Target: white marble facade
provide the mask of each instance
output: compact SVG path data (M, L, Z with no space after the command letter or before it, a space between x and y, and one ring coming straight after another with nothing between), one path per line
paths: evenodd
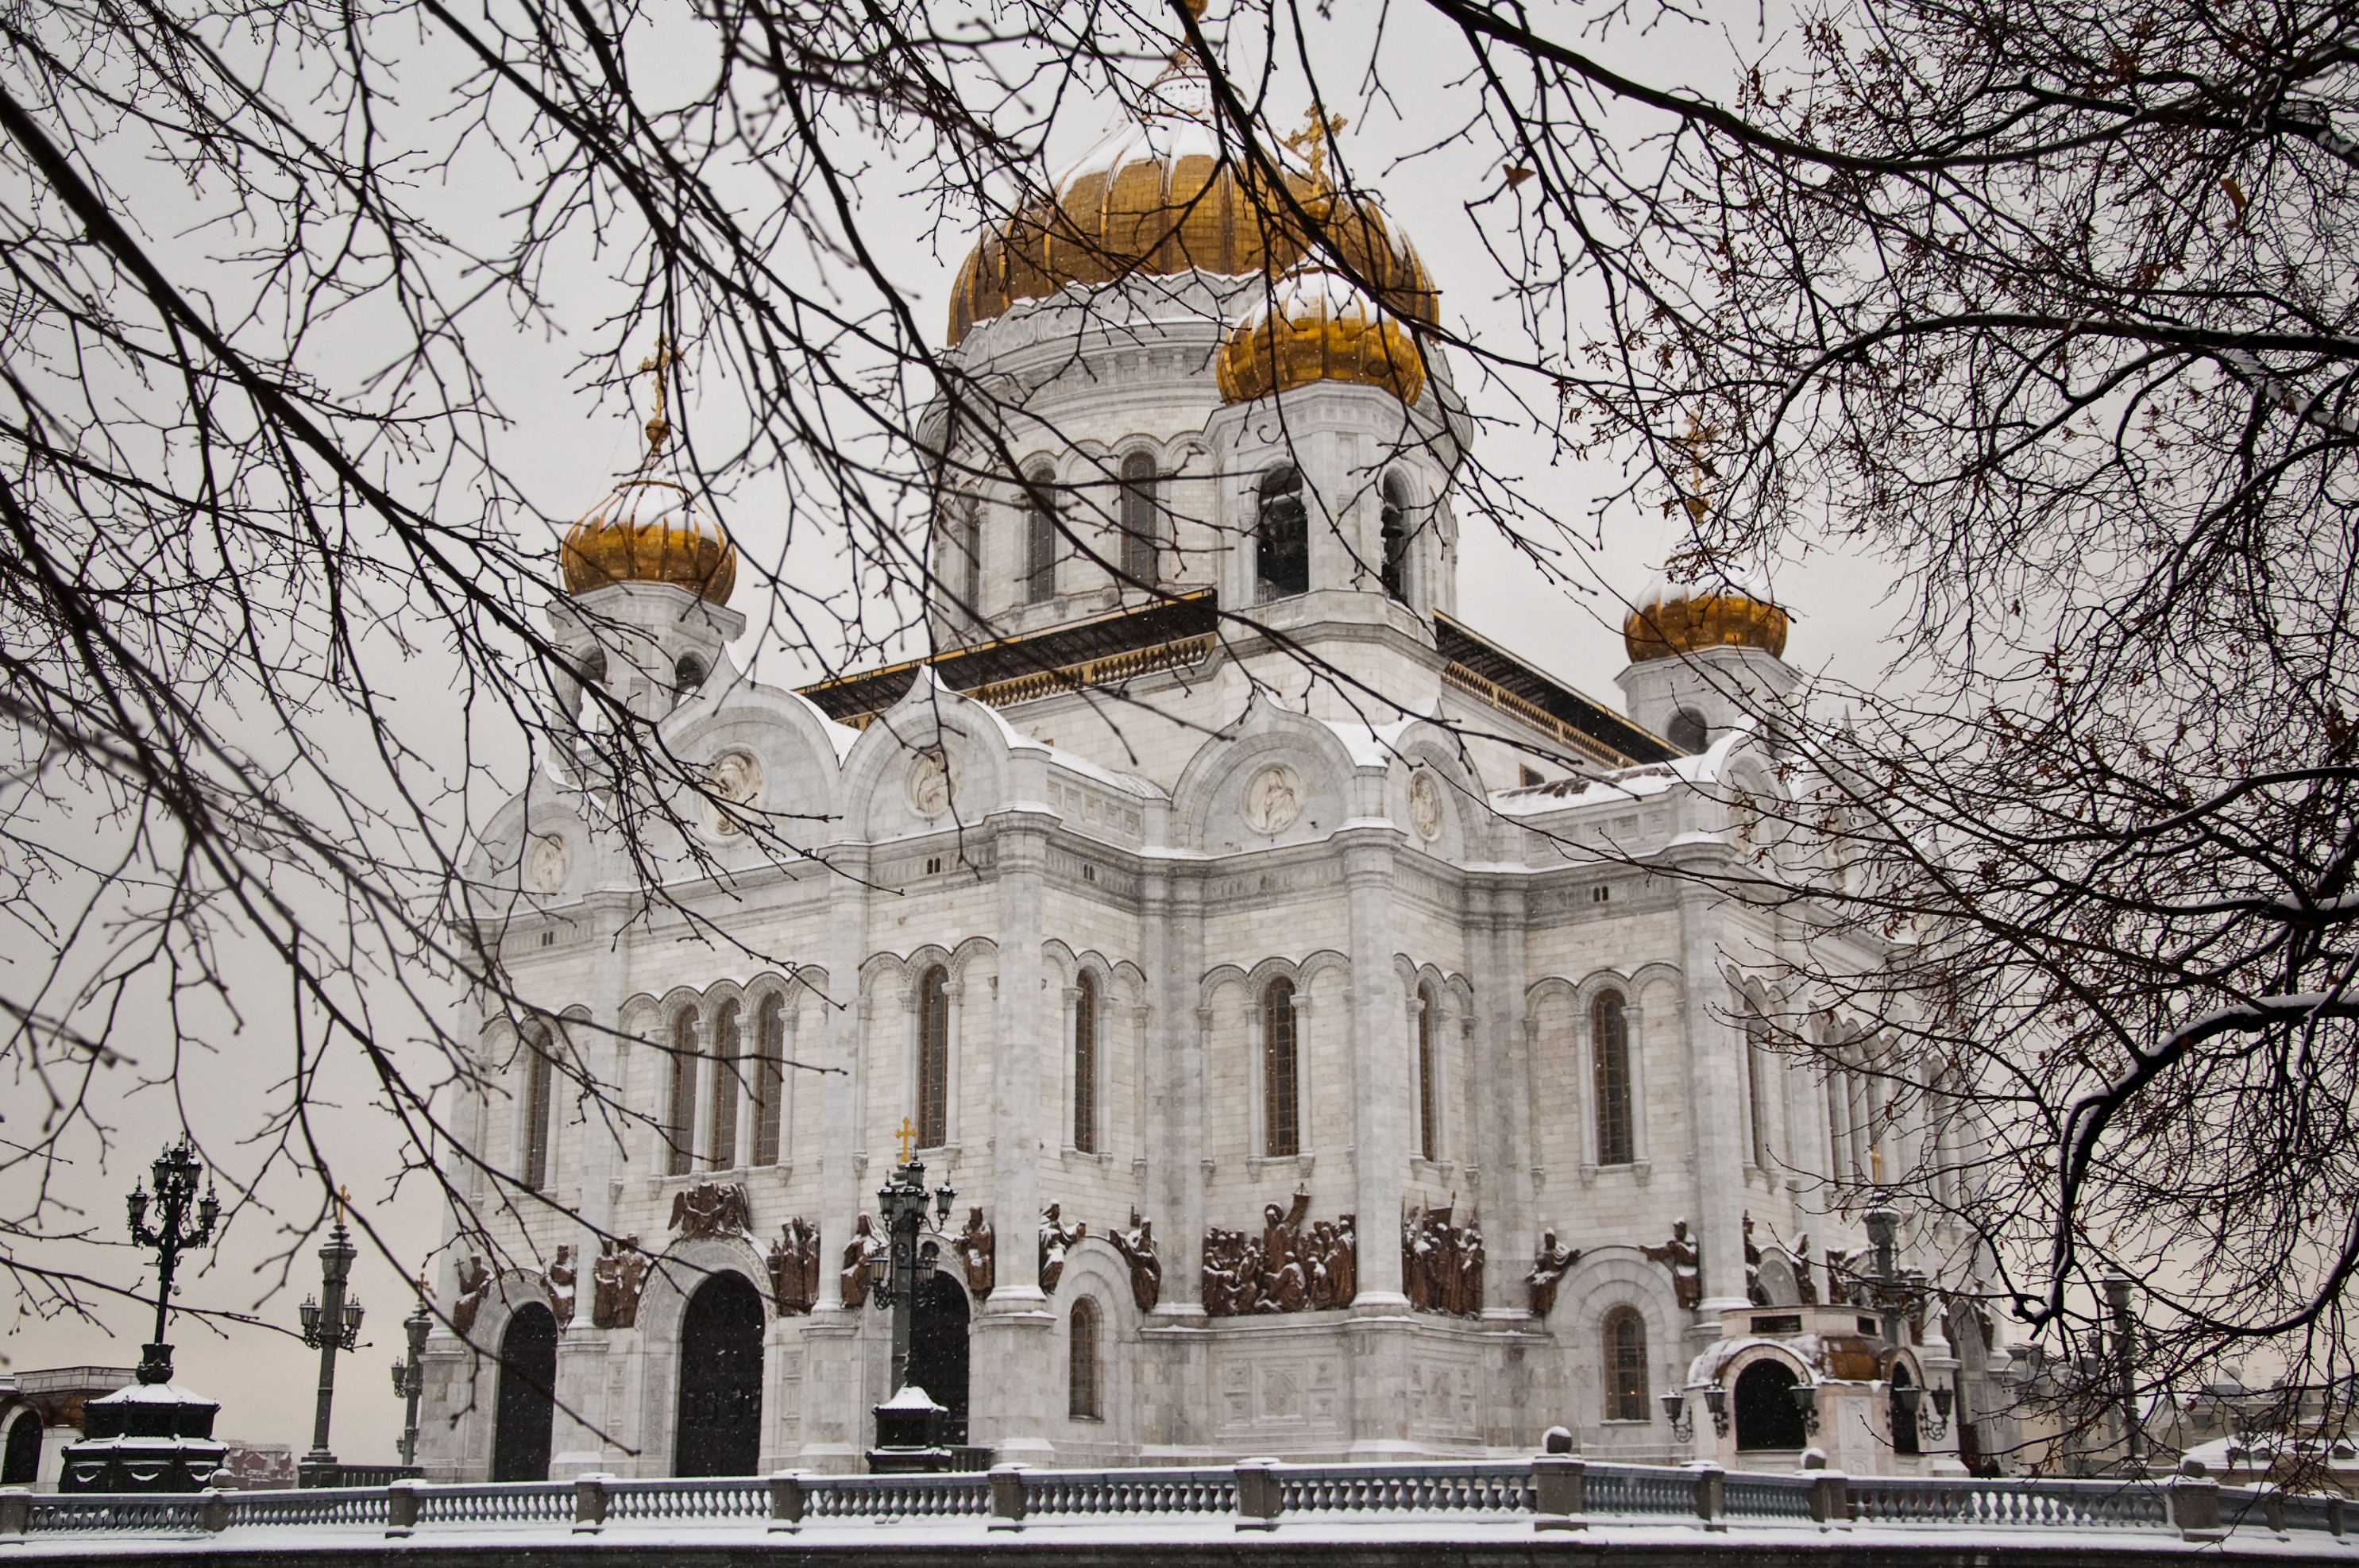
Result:
M1621 671L1634 724L1489 646L1460 620L1451 480L1469 434L1437 349L1417 408L1372 385L1324 380L1247 405L1221 402L1210 361L1244 285L1190 274L1029 301L974 329L954 352L1020 389L1022 412L985 439L938 419L943 490L935 637L947 654L979 632L1044 638L1150 603L1100 563L1124 561L1114 483L1137 456L1156 474L1155 585L1252 613L1070 680L950 684L953 664L904 673L890 702L847 713L889 680L798 693L743 679L725 653L742 617L670 583L619 583L552 612L560 637L605 648L604 681L653 717L674 754L712 764L715 794L780 826L811 858L778 866L713 801L695 807L712 872L679 867L654 905L571 780L547 774L492 825L476 866L490 929L543 1027L637 1119L601 1115L562 1074L538 1094L515 1018L482 1019L483 1051L504 1089L477 1105L476 1149L498 1171L537 1174L547 1203L484 1181L470 1227L451 1221L440 1299L465 1296L472 1254L517 1264L473 1291L473 1344L496 1355L514 1313L551 1301L548 1263L571 1247L549 1473L672 1474L684 1292L734 1270L761 1292L760 1466L855 1469L888 1377L885 1314L842 1303L842 1258L926 1093L940 1103L923 1162L995 1229L995 1288L970 1306L970 1443L1038 1465L1527 1452L1558 1423L1593 1457L1792 1464L1712 1431L1676 1442L1659 1395L1777 1356L1829 1387L1821 1445L1854 1472L1954 1463L1955 1432L1917 1459L1891 1452L1878 1363L1832 1364L1817 1336L1756 1333L1751 1301L1797 1302L1792 1248L1807 1235L1809 1293L1828 1300L1827 1253L1865 1245L1855 1224L1821 1214L1822 1174L1909 1161L1912 1130L1876 1116L1873 1088L1749 1043L1745 969L1776 952L1779 920L1683 876L1745 855L1744 794L1781 788L1762 746L1698 671L1786 688L1793 673L1767 650L1726 647ZM1208 1226L1254 1235L1303 1192L1309 1223L1356 1216L1355 1288L1335 1305L1208 1317L1200 1260ZM500 1372L443 1333L430 1353L425 1462L436 1478L489 1474ZM1485 1260L1472 1315L1411 1307L1399 1240L1405 1215L1442 1208L1480 1236ZM1259 485L1281 463L1305 478L1308 585L1272 598L1257 567ZM1002 439L1101 557L1062 545L1040 579L1017 486L962 482ZM601 1236L636 1236L653 1261L632 1327L595 1327L592 1267ZM793 1220L820 1233L817 1301L780 1312L766 1254ZM700 1182L743 1184L751 1228L679 1240L674 1198ZM766 1045L788 1060L766 1132L750 1067L730 1111L717 1045L733 1022L742 1061ZM1292 987L1295 1127L1274 1128L1270 996ZM1142 1311L1110 1232L1149 1222L1161 1262L1159 1299ZM1037 1279L1036 1225L1048 1204L1086 1227L1049 1291ZM1546 1236L1577 1252L1543 1318L1525 1280ZM1937 1314L1901 1358L1919 1383L1956 1368ZM1098 1325L1093 1416L1072 1388L1075 1312ZM1682 704L1704 721L1705 746L1689 756L1658 740ZM1700 1280L1684 1288L1668 1243L1682 1221L1699 1251ZM1385 582L1386 504L1408 534ZM683 655L710 671L692 692L673 691ZM1288 641L1352 678L1320 681ZM1748 1292L1745 1224L1764 1262Z

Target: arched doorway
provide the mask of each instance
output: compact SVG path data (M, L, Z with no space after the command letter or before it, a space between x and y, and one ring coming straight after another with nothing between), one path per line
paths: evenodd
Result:
M964 1445L968 1441L969 1408L969 1310L965 1295L951 1279L938 1273L930 1279L919 1296L912 1330L908 1381L923 1389L946 1410L943 1441L947 1445Z
M697 1290L686 1308L680 1336L680 1377L672 1473L680 1477L754 1475L759 1469L764 1350L764 1312L759 1293L745 1277L734 1271L712 1274Z
M1910 1409L1901 1392L1915 1386L1907 1364L1896 1359L1891 1370L1889 1388L1889 1417L1895 1454L1902 1455L1917 1455L1922 1453L1918 1413Z
M1809 1445L1804 1416L1790 1396L1799 1378L1780 1360L1765 1359L1754 1362L1737 1377L1734 1392L1734 1417L1738 1450L1799 1450Z
M518 1307L502 1336L491 1479L495 1482L546 1481L551 1451L557 1333L554 1318L547 1307L536 1302Z
M43 1424L39 1415L30 1408L19 1411L7 1429L4 1457L0 1457L0 1485L32 1486L38 1479Z

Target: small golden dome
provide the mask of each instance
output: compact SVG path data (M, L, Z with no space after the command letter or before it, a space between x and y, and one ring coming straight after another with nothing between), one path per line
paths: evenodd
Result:
M999 316L1019 301L1052 296L1069 285L1100 286L1132 277L1175 277L1192 270L1229 277L1280 275L1301 261L1310 249L1291 206L1299 205L1319 223L1336 250L1396 313L1422 321L1438 321L1438 292L1414 252L1370 198L1335 193L1319 155L1305 169L1280 153L1284 197L1222 140L1201 70L1183 58L1151 88L1141 117L1113 131L1051 181L1053 200L1026 206L1005 227L988 230L959 269L951 302L947 341L955 346L979 323Z
M1787 644L1789 623L1787 614L1766 596L1737 583L1671 585L1658 578L1640 597L1625 618L1624 629L1626 655L1633 664L1725 646L1756 648L1780 658Z
M668 583L717 604L725 604L734 589L738 561L734 547L716 524L697 511L684 485L641 472L624 480L601 504L567 532L560 553L567 593L578 595L617 583Z
M1411 332L1340 275L1308 267L1285 276L1272 288L1269 297L1229 332L1216 359L1218 388L1224 403L1236 404L1322 382L1341 382L1381 387L1412 407L1424 388L1426 372Z

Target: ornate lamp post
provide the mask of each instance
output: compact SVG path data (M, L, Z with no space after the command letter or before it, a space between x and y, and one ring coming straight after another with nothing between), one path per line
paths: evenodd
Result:
M212 1241L219 1219L220 1203L210 1181L201 1201L196 1187L202 1169L185 1133L151 1164L152 1193L136 1185L128 1199L129 1233L136 1246L158 1253L158 1278L154 1341L145 1345L136 1374L139 1386L90 1402L84 1412L85 1438L64 1452L60 1488L69 1492L194 1491L208 1486L223 1460L224 1447L211 1436L219 1404L173 1385L172 1347L165 1338L177 1265L181 1253ZM154 1226L148 1224L151 1202L156 1205Z
M154 1342L146 1345L136 1377L142 1385L168 1384L172 1377L171 1345L165 1343L168 1306L178 1259L182 1251L207 1244L212 1237L221 1207L213 1185L208 1181L204 1196L191 1205L201 1167L186 1135L178 1142L168 1147L150 1167L155 1191L152 1197L136 1184L128 1199L129 1230L135 1246L158 1252L158 1284ZM152 1230L146 1222L151 1200L158 1206L157 1225Z
M935 1223L929 1225L925 1167L909 1157L909 1145L917 1132L906 1117L897 1135L902 1141L902 1161L877 1193L886 1244L868 1257L872 1303L892 1313L892 1399L877 1409L877 1452L871 1454L872 1468L929 1468L937 1447L934 1429L940 1411L929 1396L922 1403L906 1397L914 1312L919 1294L939 1266L940 1243L925 1234L948 1218L957 1194L947 1183L930 1195ZM891 1457L897 1453L907 1456L906 1463Z
M391 1368L395 1392L406 1401L405 1427L400 1450L402 1462L405 1467L415 1467L419 1429L419 1407L423 1387L422 1355L434 1319L422 1298L404 1323L408 1352L407 1361L396 1361Z
M364 1310L357 1298L346 1299L345 1288L356 1252L342 1217L345 1195L340 1192L332 1232L319 1252L322 1267L322 1292L318 1301L308 1297L299 1309L305 1344L321 1351L313 1448L299 1465L299 1484L307 1486L331 1486L340 1479L339 1463L328 1446L337 1352L355 1349Z

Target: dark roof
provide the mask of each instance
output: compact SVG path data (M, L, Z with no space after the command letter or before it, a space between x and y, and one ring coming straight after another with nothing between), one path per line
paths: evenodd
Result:
M1437 613L1435 621L1438 647L1443 657L1538 707L1596 743L1637 763L1667 762L1685 753L1591 698L1553 680L1515 655Z
M848 674L799 689L832 719L844 720L886 710L906 694L919 667L930 664L939 681L953 690L970 691L1011 680L1062 670L1139 649L1158 647L1212 633L1218 624L1215 591L1206 589L1170 600L1028 636L1011 637L919 659Z

